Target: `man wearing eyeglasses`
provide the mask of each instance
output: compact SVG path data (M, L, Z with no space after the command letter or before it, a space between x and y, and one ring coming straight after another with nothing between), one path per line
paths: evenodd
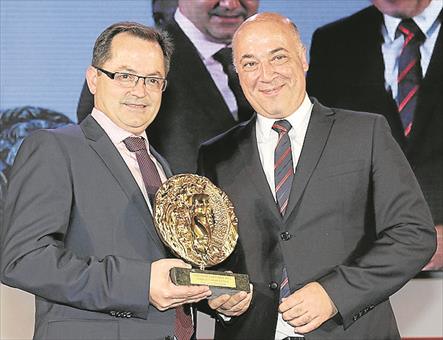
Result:
M168 164L150 145L145 130L153 121L159 109L173 47L167 36L157 30L135 23L118 23L107 28L96 41L92 61L86 75L88 85L94 96L94 110L80 125L51 130L41 130L26 138L18 153L11 171L5 207L5 217L1 238L1 268L2 280L5 284L30 292L36 296L35 339L170 339L189 340L193 333L192 317L185 305L202 300L212 294L207 286L174 286L169 277L169 268L174 267L188 267L183 261L170 258L155 231L152 218L152 198L159 186L171 173ZM214 298L210 304L215 309L223 308L225 315L238 315L249 306L251 295L243 294Z
M196 1L179 0L173 19L163 23L163 27L170 35L176 47L168 76L168 83L158 117L153 124L148 127L151 142L168 161L174 173L196 172L198 147L203 142L231 128L240 122L246 121L251 117L253 110L245 98L240 88L237 75L233 68L230 44L235 31L246 18L256 13L259 5L259 0L200 0ZM79 123L91 110L92 102L88 89L84 87L80 98L77 113Z

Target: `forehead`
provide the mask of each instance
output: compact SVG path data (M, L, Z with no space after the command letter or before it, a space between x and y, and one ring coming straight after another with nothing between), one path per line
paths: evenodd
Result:
M128 33L120 33L113 38L111 46L111 55L108 61L109 63L118 64L132 65L139 67L143 66L144 67L164 67L164 59L163 52L159 44L155 41L146 40Z
M300 43L298 36L292 26L274 21L260 21L258 22L251 22L241 28L234 37L234 51L237 57L241 57L245 53L259 54L273 53L277 49L283 48L289 51L296 51Z

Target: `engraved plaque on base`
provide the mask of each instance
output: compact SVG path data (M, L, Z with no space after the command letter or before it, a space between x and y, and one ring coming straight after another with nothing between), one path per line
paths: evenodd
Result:
M230 295L242 290L248 292L250 291L248 275L205 270L205 268L213 266L222 262L231 254L235 247L238 237L237 226L238 222L234 212L234 207L226 194L205 177L191 174L182 174L171 177L160 187L155 196L154 222L158 233L163 242L169 247L174 254L196 267L192 269L182 268L171 268L171 280L178 285L209 285L214 297L226 293Z

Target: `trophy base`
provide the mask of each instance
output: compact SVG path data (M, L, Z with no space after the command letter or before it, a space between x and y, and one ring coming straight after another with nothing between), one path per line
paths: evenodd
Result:
M192 269L175 267L170 269L170 276L173 283L177 285L205 285L209 286L213 294L210 298L214 298L224 294L233 295L240 291L250 292L249 277L247 274L238 274L215 271L196 269Z

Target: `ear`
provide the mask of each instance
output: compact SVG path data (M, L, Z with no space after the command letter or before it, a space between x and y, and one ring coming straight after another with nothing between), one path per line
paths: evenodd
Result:
M95 95L97 86L97 78L98 74L97 73L97 69L91 66L89 66L86 72L86 79L90 92L94 95Z
M309 68L309 63L308 65L306 54L306 50L305 46L302 45L300 49L300 59L302 63L302 65L304 72L307 72Z

